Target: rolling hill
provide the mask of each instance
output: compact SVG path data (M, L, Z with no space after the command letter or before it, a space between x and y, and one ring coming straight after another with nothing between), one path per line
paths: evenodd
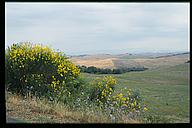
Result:
M94 66L98 68L115 68L134 67L145 67L151 69L160 68L158 67L167 66L172 66L184 63L188 61L190 56L189 57L189 53L180 53L174 54L166 53L168 54L163 53L165 54L143 54L125 54L113 55L107 54L89 55L79 56L71 57L70 60L77 65Z

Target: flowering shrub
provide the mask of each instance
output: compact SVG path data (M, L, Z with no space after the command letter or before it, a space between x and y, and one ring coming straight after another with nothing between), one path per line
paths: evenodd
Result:
M7 89L13 92L20 93L24 95L26 95L29 91L40 96L50 94L48 95L53 97L52 98L56 96L60 96L64 93L66 93L70 94L69 89L74 87L73 84L79 75L80 71L74 64L70 62L66 56L63 53L54 51L54 50L46 46L42 46L38 44L24 43L17 43L19 44L14 44L9 47L6 49L5 58L5 69L6 81Z
M96 87L95 87L93 92L91 98L97 100L99 104L101 104L107 101L111 96L113 92L115 87L114 87L116 83L116 79L114 77L110 76L105 76L102 80L98 80L96 84Z
M18 44L14 44L6 49L5 58L5 68L6 84L6 88L10 91L21 94L25 96L30 92L31 93L38 97L45 96L53 100L61 100L66 103L70 106L75 106L78 108L94 108L100 109L112 117L119 118L124 114L132 117L143 111L147 111L147 107L142 104L140 94L130 89L123 89L118 93L114 94L115 87L117 83L116 79L111 76L105 76L101 79L96 80L96 83L93 83L94 87L92 91L92 87L86 87L90 84L85 82L79 75L81 71L71 62L68 59L65 55L60 52L55 51L46 46L42 46L37 44L34 45L30 43L20 43Z
M148 109L143 103L142 105L142 100L139 93L136 91L134 91L130 89L124 88L124 89L120 91L120 93L115 94L117 95L113 95L111 100L110 104L113 104L110 106L113 106L113 109L120 112L121 113L128 115L129 118L133 118L137 115L138 115L142 112L147 111ZM122 93L123 92L125 93Z
M111 76L105 76L104 78L97 81L96 87L93 92L92 97L94 97L99 107L106 112L108 112L111 116L120 118L123 115L121 114L128 115L129 118L133 118L140 114L140 113L148 110L142 102L141 102L142 100L140 96L139 92L128 89L127 88L121 89L119 93L115 94L113 94L115 87L115 86L117 82L115 78Z

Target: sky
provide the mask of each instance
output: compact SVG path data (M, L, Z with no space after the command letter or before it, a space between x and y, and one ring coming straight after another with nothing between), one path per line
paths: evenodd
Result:
M165 52L190 51L189 36L189 3L5 3L5 48L14 43L24 42L39 43L43 45L47 45L54 49L58 49L69 55L88 54L97 54L104 53L113 54L126 53L159 52Z

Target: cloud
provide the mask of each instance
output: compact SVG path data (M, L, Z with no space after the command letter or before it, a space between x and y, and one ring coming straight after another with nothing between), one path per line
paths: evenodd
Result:
M154 3L130 3L126 4L114 3L83 3L51 4L37 4L39 3L24 4L6 3L6 36L7 38L6 45L9 45L13 42L25 41L38 42L50 45L57 49L66 50L68 53L73 52L93 51L111 49L121 49L124 47L129 47L133 46L138 48L142 51L143 49L151 51L157 46L156 50L171 49L179 50L179 48L186 49L188 46L189 4L185 3L181 3L177 4L171 3L158 4ZM161 44L162 41L167 43Z

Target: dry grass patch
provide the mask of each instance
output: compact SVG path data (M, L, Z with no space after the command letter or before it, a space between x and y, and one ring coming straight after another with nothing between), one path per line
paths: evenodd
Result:
M20 96L16 95L6 92L6 113L7 117L16 118L28 123L112 123L112 120L108 118L105 114L95 110L94 111L90 110L86 110L86 109L81 111L79 110L73 110L61 103L52 103L45 99L41 99L41 100L34 98L27 98L25 99ZM126 117L121 117L123 118L116 123L140 123L140 121L127 119Z
M7 117L17 118L19 119L33 123L101 123L110 122L110 120L109 119L105 117L99 116L94 115L94 114L71 110L66 106L60 103L49 103L46 99L40 100L34 98L30 98L24 99L22 97L8 93L6 91L6 111Z
M113 68L115 67L113 61L114 60L118 59L116 58L94 58L86 59L76 58L76 59L74 58L70 60L72 61L72 62L78 65L82 65L81 66L83 65L89 67L89 66L93 66L99 68Z
M182 64L189 60L189 56L187 55L179 55L175 56L166 57L158 58L141 58L125 59L117 59L113 60L114 64L114 66L119 68L124 67L132 67L143 66L150 69L153 69L165 66L174 66L180 64Z

